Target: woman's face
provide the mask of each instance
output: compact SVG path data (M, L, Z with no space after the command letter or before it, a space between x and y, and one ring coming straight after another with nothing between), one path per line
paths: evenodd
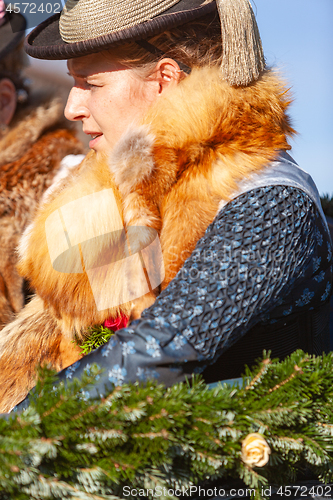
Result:
M83 132L91 137L89 147L97 151L110 151L131 123L138 121L160 93L158 81L153 80L143 81L134 75L133 70L126 68L118 63L114 63L101 54L93 54L68 61L69 74L74 78L74 85L70 92L65 110L66 118L73 121L82 121Z

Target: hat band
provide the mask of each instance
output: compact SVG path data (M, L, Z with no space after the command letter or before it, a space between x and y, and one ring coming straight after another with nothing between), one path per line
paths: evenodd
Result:
M68 43L74 43L88 40L107 35L128 28L130 28L149 20L162 13L177 4L181 0L116 0L112 2L109 0L99 0L97 9L95 0L68 0L61 14L59 24L59 29L62 40Z

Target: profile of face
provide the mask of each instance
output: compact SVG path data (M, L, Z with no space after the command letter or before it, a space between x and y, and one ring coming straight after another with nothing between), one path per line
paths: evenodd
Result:
M15 86L11 80L7 78L0 79L0 125L9 125L12 120L15 113L17 102L17 98Z
M74 85L70 92L65 110L65 117L72 121L82 121L83 132L91 137L89 144L90 148L100 152L107 152L111 150L122 135L132 123L137 123L154 101L167 89L178 83L180 73L178 64L171 59L165 58L157 64L153 73L150 77L144 80L135 74L133 70L126 67L117 62L113 62L103 54L93 54L69 60L67 64L69 73L74 79Z

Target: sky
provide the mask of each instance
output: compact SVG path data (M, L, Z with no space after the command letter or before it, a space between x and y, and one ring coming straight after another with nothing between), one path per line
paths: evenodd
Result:
M292 155L301 168L309 172L314 179L321 194L327 193L333 196L333 37L333 0L255 0L254 6L261 35L267 63L279 68L291 87L294 99L290 112L294 126L299 134L291 144L293 146Z
M292 148L291 154L300 166L312 175L321 195L326 193L333 196L333 37L333 0L254 0L253 5L261 34L267 65L277 67L292 90L294 101L290 109L294 127L299 135L291 142ZM32 64L40 69L45 68L49 71L66 74L67 69L65 62L32 60Z

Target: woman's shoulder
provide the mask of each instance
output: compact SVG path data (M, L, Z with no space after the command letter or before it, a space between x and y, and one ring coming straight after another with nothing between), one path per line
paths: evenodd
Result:
M220 208L212 225L208 230L226 229L242 238L245 232L249 232L255 240L265 238L269 235L271 239L275 237L286 244L289 239L306 238L311 233L318 234L319 227L324 239L330 242L330 236L324 214L314 198L302 189L296 186L280 184L276 185L272 184L264 186L255 187L237 196Z
M310 284L314 291L313 296L328 298L330 290L323 289L323 283L327 284L332 278L332 242L325 218L313 199L301 189L293 186L276 185L255 188L242 194L223 207L219 212L213 224L208 228L209 240L220 238L224 245L229 241L229 245L237 249L242 255L243 259L251 255L252 259L256 258L261 265L267 267L273 263L273 268L280 267L283 279L288 275L288 284L306 290Z

